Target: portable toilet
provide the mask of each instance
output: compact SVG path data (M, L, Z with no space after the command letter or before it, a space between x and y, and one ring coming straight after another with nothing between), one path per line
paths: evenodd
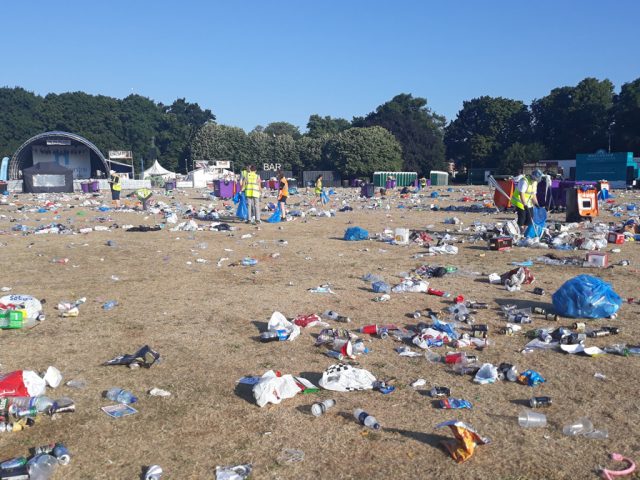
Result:
M431 185L434 186L444 186L448 185L448 179L449 175L447 172L439 171L431 171L430 174Z

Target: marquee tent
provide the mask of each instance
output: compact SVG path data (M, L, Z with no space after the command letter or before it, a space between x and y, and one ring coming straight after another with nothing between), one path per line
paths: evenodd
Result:
M176 174L168 170L161 166L157 160L156 160L152 166L148 169L143 172L143 179L147 179L148 177L155 176L160 176L165 179L171 178L175 178Z

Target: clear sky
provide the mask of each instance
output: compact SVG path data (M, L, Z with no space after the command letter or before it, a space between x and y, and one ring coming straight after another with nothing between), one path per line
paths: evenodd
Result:
M77 91L123 98L133 92L166 104L183 97L213 111L219 123L250 129L276 121L292 122L304 131L310 114L346 118L365 115L400 92L426 98L431 109L453 120L465 101L485 94L529 101L545 96L555 87L575 85L585 77L608 78L618 87L640 76L640 0L421 0L181 0L125 0L93 1L7 0L2 3L2 25L0 43L0 86L20 86L41 95Z

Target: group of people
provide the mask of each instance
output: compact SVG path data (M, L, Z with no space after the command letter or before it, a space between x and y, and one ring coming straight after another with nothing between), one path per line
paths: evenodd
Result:
M242 170L240 179L241 189L247 200L248 214L247 223L261 223L260 210L261 184L261 180L256 170L255 165L251 165L246 169ZM281 219L285 219L287 214L286 207L289 194L289 188L288 181L284 172L280 171L277 176L278 182L278 193L277 200L280 213Z

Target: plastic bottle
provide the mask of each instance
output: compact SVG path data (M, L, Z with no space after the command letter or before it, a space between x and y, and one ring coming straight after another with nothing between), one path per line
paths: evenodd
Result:
M353 344L353 348L352 350L354 354L364 354L369 353L369 349L363 344L365 343L361 341L357 341Z
M316 417L320 416L326 412L325 411L332 407L337 403L333 399L329 399L322 402L319 402L312 405L311 410L312 415L316 416Z
M105 397L110 400L120 403L125 403L129 404L132 403L136 403L138 399L130 392L126 390L115 387L110 389L105 393Z
M457 267L453 266L446 266L445 269L447 272L448 273L453 273L457 271L458 270Z
M111 310L112 309L119 304L118 303L118 302L114 300L110 300L103 304L102 308L107 311Z
M341 315L340 315L336 312L331 310L327 310L321 315L325 318L332 320L346 323L350 323L351 319L348 317Z
M353 413L355 418L363 425L367 427L378 431L381 427L377 420L362 409L356 408Z
M0 470L5 470L17 468L21 467L27 464L27 458L23 456L19 457L17 457L0 463Z
M52 475L58 463L57 459L51 455L46 454L42 454L33 457L29 460L28 464L29 480L48 480Z
M32 409L36 409L37 412L46 412L54 405L54 401L50 398L46 396L37 396L35 397L10 397L8 404L9 408L18 411Z
M276 341L286 341L289 335L286 330L269 330L271 331L262 332L260 335L260 342L266 343Z

